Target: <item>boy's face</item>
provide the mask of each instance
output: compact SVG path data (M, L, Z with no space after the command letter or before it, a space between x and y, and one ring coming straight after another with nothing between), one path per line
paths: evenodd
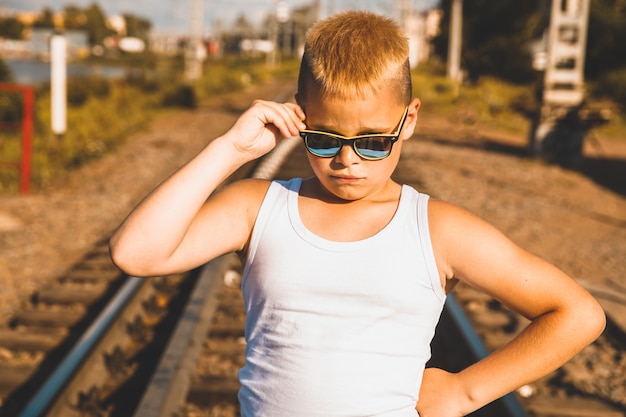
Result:
M352 201L374 196L380 192L384 192L392 182L390 178L398 162L403 141L411 137L414 131L420 100L414 99L409 105L402 129L388 156L378 160L367 160L358 155L351 146L344 144L337 155L324 158L307 153L311 167L324 189L340 199ZM385 91L371 98L339 99L324 97L309 89L306 100L300 103L305 112L307 129L337 134L347 137L369 134L394 134L398 133L406 107L398 101L391 91Z

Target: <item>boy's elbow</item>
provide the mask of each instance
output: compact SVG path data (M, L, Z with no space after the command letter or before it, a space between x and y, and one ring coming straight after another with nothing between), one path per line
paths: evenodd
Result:
M151 276L145 268L142 268L137 256L133 255L131 251L124 249L122 245L112 239L109 243L109 251L110 257L114 265L125 274L131 276L144 277Z
M590 337L589 344L595 340L602 334L606 326L606 314L596 299L589 295L589 299L587 303L579 309L583 314L581 318L583 320L579 323L584 323L586 328L586 332Z
M109 254L112 261L115 266L124 273L128 275L133 275L130 270L132 269L132 263L128 262L128 259L124 255L124 251L120 250L119 246L113 243L114 242L109 242Z
M596 308L595 317L596 330L597 334L596 338L601 334L602 334L606 327L606 321L607 323L606 315L604 311L597 301L595 304Z

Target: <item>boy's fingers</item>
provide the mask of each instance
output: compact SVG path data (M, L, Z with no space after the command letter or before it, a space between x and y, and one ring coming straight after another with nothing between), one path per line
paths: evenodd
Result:
M289 103L288 106L290 110L290 114L293 124L294 128L292 132L292 136L297 136L300 130L307 128L303 121L305 119L305 115L302 109L297 104Z
M302 124L302 125L304 129L304 125L302 122L306 117L306 116L303 110L298 104L292 103L288 103L287 105L293 110L297 118L297 121Z
M275 126L284 137L289 137L296 136L300 129L304 129L305 125L302 121L304 115L301 109L297 106L291 103L284 104L272 102L260 102L262 117L262 121L266 124L271 124Z

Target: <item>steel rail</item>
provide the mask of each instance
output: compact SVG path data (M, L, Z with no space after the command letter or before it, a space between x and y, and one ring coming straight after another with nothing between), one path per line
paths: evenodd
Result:
M40 417L52 404L92 350L106 333L111 325L117 318L122 310L147 281L136 277L128 277L120 289L92 324L80 338L76 344L19 415L19 417Z
M156 369L140 402L133 415L139 417L164 417L176 415L184 401L189 388L190 377L194 371L215 312L217 308L223 284L223 276L227 269L236 262L235 255L229 254L209 262L202 267L196 284L186 306Z

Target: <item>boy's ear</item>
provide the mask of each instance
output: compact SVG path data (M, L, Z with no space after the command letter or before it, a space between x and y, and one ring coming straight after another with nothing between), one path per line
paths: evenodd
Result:
M408 110L407 117L403 131L405 140L413 136L415 129L417 124L418 114L421 104L420 100L417 98L413 98L408 106Z

